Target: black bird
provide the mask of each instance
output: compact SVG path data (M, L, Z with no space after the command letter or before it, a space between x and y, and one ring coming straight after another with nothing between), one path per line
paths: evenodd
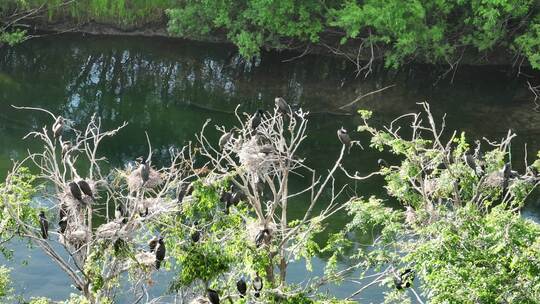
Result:
M62 203L59 208L59 218L61 219L67 216L66 208L68 208Z
M225 213L228 214L229 212L230 207L232 204L232 196L231 192L227 191L224 189L223 188L220 198L220 202L225 203L226 209L225 208Z
M237 289L240 294L240 297L243 298L245 297L247 290L247 285L243 277L239 279L236 284Z
M197 229L196 229L192 232L191 237L191 239L193 243L197 243L200 239L201 234L199 230Z
M55 138L59 137L62 133L64 124L64 120L62 116L58 116L55 122L52 127L53 134Z
M243 201L247 200L247 196L246 195L240 188L233 184L231 187L232 194L231 199L231 205L236 205L241 201Z
M123 206L120 204L118 205L117 206L115 210L115 218L118 219L119 219L125 216L125 214Z
M72 144L68 141L64 141L61 146L62 156L66 155L68 151L72 148Z
M48 234L49 224L46 218L44 211L40 211L39 216L39 220L40 224L41 234L43 239L48 239Z
M58 232L62 234L66 231L67 227L67 217L62 217L58 223L59 227Z
M350 150L351 145L351 141L350 137L347 132L347 130L342 127L337 131L337 135L341 143L344 145Z
M270 237L270 231L266 228L262 230L256 235L255 242L257 248L264 244Z
M80 180L78 183L79 188L81 189L84 194L92 198L93 201L94 199L94 198L92 190L89 184L84 180Z
M279 112L283 114L289 114L291 113L291 109L287 102L281 97L276 97L275 100L275 104L277 107Z
M211 304L219 304L220 302L219 295L217 291L211 289L207 289L208 298Z
M253 281L253 285L255 292L255 297L260 297L260 291L262 290L263 286L263 281L261 277L260 277L257 272L256 276Z
M261 124L263 115L264 115L264 111L260 109L256 111L252 118L251 123L251 128L252 130L256 130L259 125Z
M155 249L157 245L159 240L157 236L154 236L148 243L148 244L150 251L150 252L154 252Z
M266 144L262 146L261 146L259 150L259 152L263 153L268 156L268 155L273 153L275 151L273 146L270 144Z
M159 237L156 248L155 247L156 264L155 262L156 269L160 269L161 263L164 259L165 258L166 250L165 245L163 241L163 237Z
M78 184L74 182L70 182L68 186L69 186L71 195L77 200L82 203L84 203L84 201L82 199L82 194L81 189L80 189Z
M141 178L143 182L143 186L149 179L150 173L150 168L145 157L140 157L140 164L139 169L140 167Z
M178 195L177 200L178 198L178 203L181 203L186 195L188 190L189 184L182 182L180 186L178 191Z
M510 163L505 163L505 164L501 170L501 172L503 179L502 192L503 190L503 198L505 195L509 184L509 180L512 174L511 166Z
M479 171L477 166L475 158L472 154L468 153L466 153L463 155L463 159L466 164L475 172L475 174L479 175Z
M408 268L407 268L400 274L399 275L394 277L394 283L395 287L399 290L401 290L405 288L409 288L412 284L413 280L414 282L415 273L412 269Z
M222 149L223 150L226 145L231 139L233 134L231 133L233 132L226 132L220 137L219 142L220 149Z
M385 167L388 168L389 166L388 164L384 159L380 158L377 161L377 163L380 169L385 168Z

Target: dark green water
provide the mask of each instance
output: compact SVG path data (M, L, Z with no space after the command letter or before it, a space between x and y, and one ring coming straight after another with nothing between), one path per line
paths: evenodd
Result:
M354 77L354 70L346 61L320 56L309 56L290 62L283 62L295 54L279 53L265 53L259 61L251 62L242 61L230 46L158 39L115 37L96 37L71 35L32 40L13 49L0 49L0 177L11 167L11 159L22 159L29 149L40 149L36 142L20 140L27 132L51 123L45 114L12 109L10 105L41 107L83 124L95 113L102 118L105 127L113 128L126 120L129 124L115 139L106 141L101 151L113 165L120 165L146 153L145 130L149 133L158 159L166 159L168 148L191 140L208 117L216 124L230 125L234 118L232 112L239 103L242 110L249 112L259 108L272 108L274 96L281 96L311 111L309 134L302 153L313 167L322 172L331 166L341 147L334 133L341 125L352 131L360 122L353 110L343 111L338 108L359 96L391 84L397 86L361 100L359 107L374 110L376 122L384 123L401 114L419 110L416 102L429 101L437 117L447 113L447 127L465 131L472 138L501 138L510 128L520 135L514 143L513 161L519 170L523 158L524 142L528 143L529 161L540 147L540 113L532 111L533 104L524 85L524 81L506 73L507 67L461 67L452 82L437 79L444 71L427 66L413 66L398 72L377 71L367 79ZM19 243L14 243L15 259L6 263L14 268L13 275L17 291L27 296L46 296L57 300L66 298L74 290L57 268L38 250L29 250ZM375 171L378 154L369 149L352 151L345 161L346 166L363 174ZM339 175L338 183L351 183L350 195L385 195L377 178L356 184ZM307 274L302 264L298 262L289 271L291 281L300 282L313 274ZM526 216L540 218L540 202L532 201L524 212ZM345 284L331 291L338 296L347 296L355 290L355 284ZM344 216L337 216L330 223L329 232L343 226ZM363 294L369 301L380 302L377 288ZM300 199L294 202L294 213L299 215L305 206ZM315 275L320 275L325 258L320 258L315 263ZM368 139L363 135L352 132L352 137L362 139L366 148ZM159 273L156 281L167 282L167 274ZM160 295L164 284L158 284L152 292ZM304 180L294 180L297 186L304 184ZM23 260L29 260L29 266L20 265Z

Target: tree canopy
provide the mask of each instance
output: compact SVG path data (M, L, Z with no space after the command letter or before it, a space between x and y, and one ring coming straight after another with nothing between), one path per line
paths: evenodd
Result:
M536 0L511 0L491 1L469 0L379 1L375 0L355 1L348 0L322 1L300 0L183 1L101 0L70 1L66 0L7 0L0 4L3 28L0 42L13 43L21 40L23 32L15 30L22 22L20 15L45 15L48 20L71 18L79 22L94 21L122 27L151 27L166 23L170 34L188 38L206 39L224 34L228 40L237 45L241 54L248 58L258 55L263 48L294 49L301 51L317 48L329 51L347 58L359 65L358 60L383 59L387 67L397 67L412 60L455 66L464 56L480 62L485 56L497 62L498 58L505 58L502 62L509 63L511 58L521 65L525 59L535 69L540 68L540 7Z

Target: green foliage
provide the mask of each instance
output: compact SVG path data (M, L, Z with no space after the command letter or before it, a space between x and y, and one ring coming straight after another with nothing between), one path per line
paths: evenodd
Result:
M415 265L415 268L422 277L424 289L433 291L429 303L470 303L474 302L495 303L505 302L514 303L533 303L540 298L540 226L532 221L524 219L517 213L507 211L501 206L496 207L486 214L479 211L477 207L471 204L460 209L454 214L422 229L421 236L433 236L417 246L404 260ZM466 290L456 286L467 286Z
M537 15L535 19L529 23L527 31L515 39L515 45L525 56L529 61L532 66L536 69L540 69L540 15Z
M8 300L9 295L12 293L11 283L10 278L10 270L3 266L0 266L0 301Z
M54 0L7 0L0 4L0 15L23 9L26 10L34 9L46 4L48 20L54 21L56 18L71 17L79 21L85 21L92 20L98 22L110 22L116 25L125 26L139 26L145 24L158 22L162 21L164 9L174 6L176 1L172 0L96 0L76 1ZM5 10L1 10L4 6Z
M23 221L37 226L38 220L37 212L31 206L31 200L34 193L38 190L34 184L35 176L31 174L27 168L20 168L19 173L10 179L9 184L4 183L0 185L0 224L0 239L5 240L14 237L18 232L18 224L13 216L17 217ZM0 243L0 251L4 256L9 258L11 255L11 251ZM12 214L7 210L15 210L16 214Z
M507 199L503 199L502 183L489 184L488 179L497 181L509 151L502 149L495 149L485 152L476 161L484 167L481 176L464 162L463 155L471 150L464 133L451 139L443 148L433 145L434 139L418 136L412 139L404 139L393 133L372 128L366 120L370 117L365 115L362 130L372 134L372 147L382 150L388 150L400 156L399 164L379 171L385 177L388 194L403 204L407 209L403 211L385 207L382 200L372 197L368 201L358 200L350 203L348 209L353 218L344 233L356 232L371 237L372 244L366 249L360 248L356 254L365 270L362 275L369 269L380 270L386 267L401 268L412 268L420 282L419 286L429 303L534 303L540 299L540 225L521 216L517 211L524 206L526 200L537 184L533 176L527 175L509 180ZM393 288L393 278L391 273L382 281L394 290L386 294L385 303L412 303L410 296Z
M22 30L16 29L16 30L9 32L8 31L0 32L0 44L2 43L6 43L10 46L13 46L22 42L26 39L26 35L27 31L26 30Z
M48 299L43 297L38 297L40 298L32 298L29 303L30 304L48 304L52 302Z
M264 273L269 262L268 257L254 248L253 244L248 242L246 235L246 226L243 218L250 217L245 205L240 205L226 213L224 206L219 200L221 188L227 186L226 182L210 185L204 185L199 182L195 182L192 200L183 201L182 212L176 215L163 219L164 227L157 227L166 238L167 251L177 261L176 266L177 274L171 285L171 289L175 290L192 285L200 281L211 282L234 269L241 269L240 273L252 273L259 272ZM192 242L191 236L196 230L201 233L201 238L197 243ZM197 226L193 223L197 221Z
M324 29L323 16L324 6L320 3L314 1L292 0L272 0L268 1L254 0L232 1L216 1L205 0L196 2L186 1L166 11L170 19L168 28L171 33L184 36L198 37L208 35L210 31L222 28L226 30L227 38L238 46L241 54L247 57L258 55L261 48L266 45L278 48L284 47L281 38L296 38L316 43L319 39L319 33Z
M375 45L384 51L386 66L395 68L413 59L444 64L458 60L466 49L479 54L497 48L525 56L534 68L540 68L540 18L537 0L502 0L494 1L472 0L415 0L411 1L391 0L386 1L372 0L358 1L346 0L324 1L298 0L243 0L239 1L223 0L178 1L174 0L98 0L74 1L62 6L63 0L7 0L0 4L0 14L8 15L16 10L36 8L45 3L49 20L71 17L78 21L93 21L110 23L123 27L162 24L167 16L168 30L171 34L198 39L224 33L227 39L236 45L244 57L258 56L263 47L288 48L295 42L317 44L331 33L338 33L342 44L350 42L357 44L362 40L364 47ZM23 41L22 31L1 33L0 41L12 44Z
M537 9L533 0L504 0L500 1L458 0L402 1L398 0L382 1L375 0L357 1L348 0L320 2L301 0L262 1L258 0L245 0L241 1L184 1L167 11L169 18L169 31L174 34L190 37L205 37L214 31L225 30L228 39L237 45L241 53L247 57L258 55L261 48L267 46L279 48L287 46L283 43L289 39L316 44L330 27L345 31L341 44L361 38L366 46L370 44L381 46L386 50L385 54L386 66L396 67L411 59L419 59L429 62L443 63L456 60L466 46L481 53L499 46L509 49L516 39L515 44L529 60L533 66L538 67L538 22L524 30L520 24L529 22L530 17Z

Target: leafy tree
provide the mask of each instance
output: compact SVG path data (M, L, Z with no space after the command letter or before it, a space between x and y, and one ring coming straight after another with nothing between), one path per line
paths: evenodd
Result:
M362 276L376 277L371 283L387 285L391 291L386 294L386 302L410 301L414 298L421 300L415 286L430 303L533 303L540 299L540 225L521 216L519 212L532 192L540 183L537 171L540 161L537 160L522 173L511 170L508 165L509 145L515 134L510 133L500 142L487 142L492 150L482 151L478 140L473 154L463 134L452 133L449 140L443 142L444 126L437 126L428 105L423 103L425 113L404 115L382 130L375 129L367 122L372 112L360 111L365 123L358 128L372 135L371 146L376 149L389 151L399 157L395 165L386 164L376 173L385 177L388 194L402 205L405 210L387 208L384 201L373 197L352 202L347 208L353 218L344 232L365 235L377 231L369 246L360 248L355 255L363 272ZM403 137L399 127L406 118L412 119L412 139ZM416 280L408 282L411 286L403 286L401 280L406 269L416 274ZM338 238L331 246L343 246L345 240ZM336 272L335 265L329 264L328 273ZM353 178L361 180L365 178L354 174ZM375 276L370 271L378 272Z

